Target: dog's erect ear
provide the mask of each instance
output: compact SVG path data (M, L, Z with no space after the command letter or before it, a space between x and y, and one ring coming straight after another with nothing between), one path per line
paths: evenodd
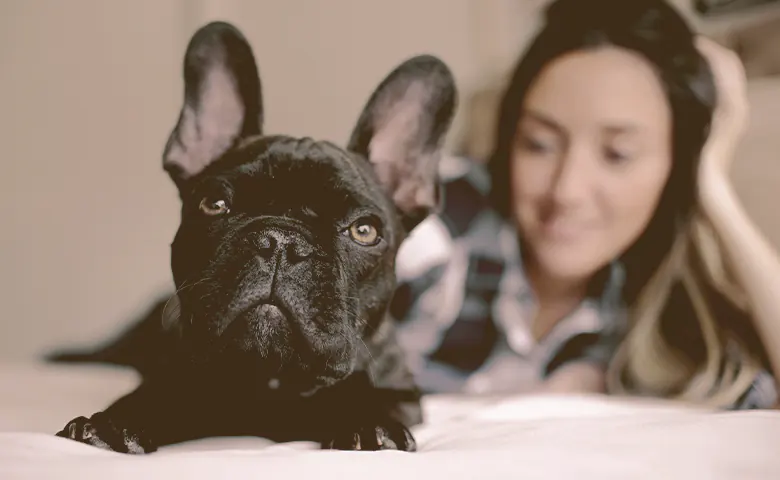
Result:
M438 58L428 55L422 55L411 58L400 65L383 80L369 99L359 119L348 144L348 149L364 156L371 162L380 181L403 216L405 226L410 230L438 205L438 166L443 140L450 126L457 105L457 92L453 76L448 67Z
M212 22L200 28L193 36L188 45L184 60L184 102L178 121L169 138L163 154L163 167L178 186L217 159L242 138L262 133L263 119L262 91L257 66L250 46L238 29L226 22Z

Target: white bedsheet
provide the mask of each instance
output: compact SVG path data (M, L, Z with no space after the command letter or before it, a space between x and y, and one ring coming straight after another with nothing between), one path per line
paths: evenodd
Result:
M134 372L115 368L30 365L0 365L0 479L43 478L171 479L178 477L197 479L248 478L285 479L368 478L372 480L418 478L444 479L657 479L780 479L780 412L715 413L672 405L589 397L528 396L492 398L429 397L424 402L428 423L414 430L421 450L413 454L394 452L325 452L308 443L278 444L255 438L211 439L165 448L149 456L131 456L109 452L52 436L72 417L97 411L138 383Z

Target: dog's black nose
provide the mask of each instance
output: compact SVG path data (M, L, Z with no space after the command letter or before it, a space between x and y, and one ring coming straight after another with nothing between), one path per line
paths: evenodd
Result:
M309 242L301 235L295 232L289 231L283 231L275 229L267 229L257 233L256 247L260 256L266 259L278 258L279 261L285 261L291 264L297 263L304 260L313 254L313 248Z

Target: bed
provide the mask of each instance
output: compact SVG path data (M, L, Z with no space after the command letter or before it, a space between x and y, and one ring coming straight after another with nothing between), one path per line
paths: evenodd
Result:
M131 456L104 451L53 436L71 417L96 411L136 385L138 378L133 370L104 366L71 366L25 363L0 365L0 476L3 480L29 478L75 478L146 479L183 477L193 479L236 478L295 479L310 478L370 478L376 480L406 478L485 479L608 479L780 479L780 412L714 412L667 403L611 399L599 396L533 396L468 398L455 396L430 396L424 400L427 422L414 430L420 445L419 453L321 451L309 443L274 444L259 438L208 439L164 448L148 456Z

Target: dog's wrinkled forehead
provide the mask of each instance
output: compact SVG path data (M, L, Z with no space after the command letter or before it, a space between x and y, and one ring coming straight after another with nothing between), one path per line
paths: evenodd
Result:
M200 194L204 193L202 189L214 184L229 191L236 198L231 198L231 202L242 204L246 208L256 207L267 210L259 213L283 213L284 209L304 206L314 213L334 217L347 215L350 211L361 208L370 210L387 218L391 216L394 209L391 201L385 193L366 159L326 141L318 141L308 138L297 138L280 136L255 136L244 141L206 169L195 180L195 190Z

